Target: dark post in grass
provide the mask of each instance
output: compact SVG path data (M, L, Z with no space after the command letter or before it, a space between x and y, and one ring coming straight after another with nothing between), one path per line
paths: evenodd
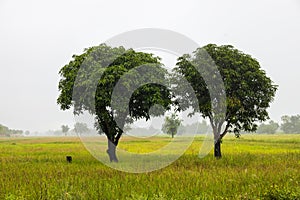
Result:
M72 156L66 156L66 160L68 163L72 163Z

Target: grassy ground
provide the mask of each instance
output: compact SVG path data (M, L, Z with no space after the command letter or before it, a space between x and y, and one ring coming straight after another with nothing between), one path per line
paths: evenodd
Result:
M102 164L90 155L78 138L0 138L0 199L128 199L300 199L300 135L243 135L241 139L236 139L232 136L225 137L222 145L223 159L215 160L211 154L202 159L198 158L198 154L202 141L202 137L197 137L192 145L182 157L166 168L154 172L139 174L132 174L113 170ZM133 142L124 138L120 144L122 148L133 150L137 148L146 150L154 145L168 143L169 138L144 139L139 142ZM66 163L65 155L72 155L74 161L70 164Z

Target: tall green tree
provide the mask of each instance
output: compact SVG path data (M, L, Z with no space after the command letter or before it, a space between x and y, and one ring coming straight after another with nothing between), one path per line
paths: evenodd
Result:
M300 133L300 115L295 115L289 116L285 115L281 117L282 122L281 126L281 130L282 129L284 133Z
M190 98L190 95L183 96L177 101L185 101L189 104L184 108L193 107L193 113L200 112L204 118L209 118L213 131L215 143L214 148L214 157L221 158L221 139L229 132L234 132L238 138L240 131L255 131L257 127L256 121L263 121L269 118L267 110L274 98L277 87L261 68L259 62L250 56L236 49L230 45L226 45L218 46L214 44L208 44L202 48L198 48L192 55L184 55L178 58L176 66L174 80L179 76L184 76L192 86L195 92L197 98ZM221 100L216 97L212 102L209 91L209 86L221 96L226 96L226 111L225 116L221 117L214 115L212 108L212 104L218 104ZM218 71L221 76L224 86L223 90L220 81L216 79ZM202 74L197 71L195 67L202 69L205 65L209 70L204 70ZM174 89L180 90L182 88L180 80ZM208 67L216 64L217 70ZM204 81L203 75L206 76L206 82ZM205 83L208 81L211 86ZM223 125L225 128L222 130Z
M162 130L163 132L172 136L173 139L175 134L176 135L178 129L181 123L181 121L174 112L173 114L172 112L171 116L166 116L165 119L164 123L162 127Z
M126 49L122 47L113 48L101 43L101 45L88 48L80 55L74 55L72 60L59 71L62 78L59 83L60 96L58 98L57 102L63 110L74 107L74 114L80 114L85 111L87 111L95 116L96 123L95 124L99 134L104 133L108 140L108 147L107 152L111 162L118 162L116 154L116 148L123 133L123 129L125 125L131 123L135 120L142 118L150 119L150 108L157 104L166 109L170 109L171 99L171 95L168 89L160 83L167 77L167 71L161 67L160 58L148 53L138 52L131 49ZM165 110L158 110L151 115L158 116L163 114Z

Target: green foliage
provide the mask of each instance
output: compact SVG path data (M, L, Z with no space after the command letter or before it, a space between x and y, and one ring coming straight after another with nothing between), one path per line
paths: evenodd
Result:
M62 132L66 135L70 128L69 129L68 125L62 125L61 128L62 128Z
M23 134L23 131L22 130L18 130L10 129L9 128L5 126L0 124L0 136L10 137L11 136L19 136Z
M132 129L132 127L128 124L126 124L123 129L123 132L126 133L130 132Z
M300 133L300 115L289 116L285 115L286 116L282 116L281 121L282 119L281 129L286 133Z
M174 135L176 135L179 125L180 127L181 121L175 113L172 113L171 116L166 116L164 123L162 127L162 130L163 132L172 136L173 139Z
M203 122L198 122L190 124L183 126L185 125L181 125L178 131L179 133L182 132L193 134L203 134L211 132L211 127L207 124L205 120L201 121Z
M150 77L152 82L160 82L166 78L167 71L161 67L160 58L156 57L148 53L136 52L131 49L126 50L123 47L113 48L101 43L101 45L86 49L84 53L80 55L74 55L72 61L61 69L59 73L62 77L59 84L60 95L57 102L63 110L68 109L73 105L75 114L79 114L85 111L96 115L96 127L101 135L103 132L113 144L117 145L122 134L125 123L131 123L135 119L145 118L148 120L150 116L149 110L153 105L158 104L168 109L171 102L171 96L169 91L166 87L159 84L145 84ZM114 90L118 84L119 93L112 99ZM159 115L163 114L162 109L152 115ZM127 99L127 94L133 94ZM129 103L129 113L127 113L128 108ZM133 87L139 86L137 89ZM115 103L112 107L112 102Z
M229 45L218 46L214 44L208 44L202 48L198 48L192 55L184 55L178 58L177 66L174 70L176 75L172 78L178 83L175 86L175 91L181 91L181 96L175 101L182 102L185 106L180 109L185 110L192 107L193 111L191 115L199 112L203 118L209 118L213 131L215 143L214 152L215 157L221 158L221 139L229 132L234 132L238 138L241 131L255 131L257 127L256 121L264 121L269 118L267 110L274 98L277 87L261 68L257 60ZM190 84L194 90L196 98L188 92L183 93L186 87L181 83L182 75Z
M88 127L87 128L87 124L78 122L77 123L76 122L74 126L74 130L77 134L88 133L90 131Z
M9 129L7 129L9 128L0 124L0 136L8 136Z
M175 69L176 73L185 77L192 86L196 94L198 103L188 95L182 98L186 98L189 105L185 107L193 106L194 112L200 112L204 118L209 117L215 136L222 137L228 132L233 132L238 135L241 130L250 131L254 131L258 128L254 121L263 121L268 119L267 109L273 100L277 87L261 68L257 60L229 45L218 46L214 44L210 44L196 50L193 55L184 55L178 59L177 67ZM218 69L224 83L225 91L219 91L220 95L226 95L226 104L227 110L226 112L225 121L219 118L214 116L211 107L211 101L208 86L204 80L203 76L212 78L205 80L213 85L211 90L217 91L222 89L221 84L216 78ZM194 66L202 68L206 67L209 70L203 70L201 75ZM219 133L224 122L226 127L223 133ZM180 82L177 86L177 90L181 89ZM215 63L218 68L217 70L212 67ZM214 104L221 100L216 98ZM209 54L210 58L206 55ZM197 107L199 105L199 111Z
M279 127L278 123L277 123L272 120L267 124L263 123L259 125L256 132L258 133L273 134L277 131Z
M131 128L126 132L124 133L131 135L139 137L144 136L152 136L157 134L161 132L159 131L161 130L154 128L152 125L147 128L143 127L144 128L137 127Z

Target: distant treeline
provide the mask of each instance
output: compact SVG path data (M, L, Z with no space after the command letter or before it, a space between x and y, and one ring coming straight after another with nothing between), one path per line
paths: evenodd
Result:
M176 136L177 135L181 135L185 133L194 134L204 134L212 131L209 125L203 120L202 122L192 123L193 124L183 125L181 124L178 128ZM160 134L164 133L163 130L151 126L148 128L130 127L130 125L128 126L126 126L125 134L137 136L148 136Z
M291 116L285 115L281 117L281 122L280 124L272 120L260 124L257 129L256 133L263 134L285 133L290 134L300 134L300 115L293 115ZM212 132L212 128L211 127L207 122L203 120L202 122L193 123L188 125L180 125L177 132L177 135L180 135L184 133L197 134L204 134ZM126 132L130 134L137 135L149 135L157 133L161 133L164 131L151 127L147 129L143 128L135 128L127 130ZM242 132L245 133L247 132Z
M278 123L271 120L269 122L260 124L257 129L256 133L267 134L273 134L277 132L281 133L294 134L300 134L300 115L293 115L291 116L285 115L281 117L281 124Z
M9 128L5 126L0 124L0 137L5 137L16 136L20 136L24 133L23 132L22 130L18 130L10 129Z
M285 115L281 117L281 122L280 124L272 120L268 121L269 122L261 123L258 127L256 133L263 134L285 133L289 133L291 134L296 133L300 133L300 115L293 115L291 116ZM177 132L177 135L182 135L183 133L198 134L203 134L210 133L212 130L210 125L204 120L203 121L186 125L180 125ZM89 129L86 124L82 123L77 123L74 125L74 129L71 129L65 133L61 130L50 130L44 134L47 135L60 136L64 135L73 136L80 134L92 134L95 130ZM163 133L163 131L159 129L155 128L151 126L148 128L142 128L132 127L126 124L124 132L126 134L138 136L149 136ZM12 137L26 135L31 135L29 131L16 130L12 129L0 124L0 137ZM33 135L38 135L37 133Z

